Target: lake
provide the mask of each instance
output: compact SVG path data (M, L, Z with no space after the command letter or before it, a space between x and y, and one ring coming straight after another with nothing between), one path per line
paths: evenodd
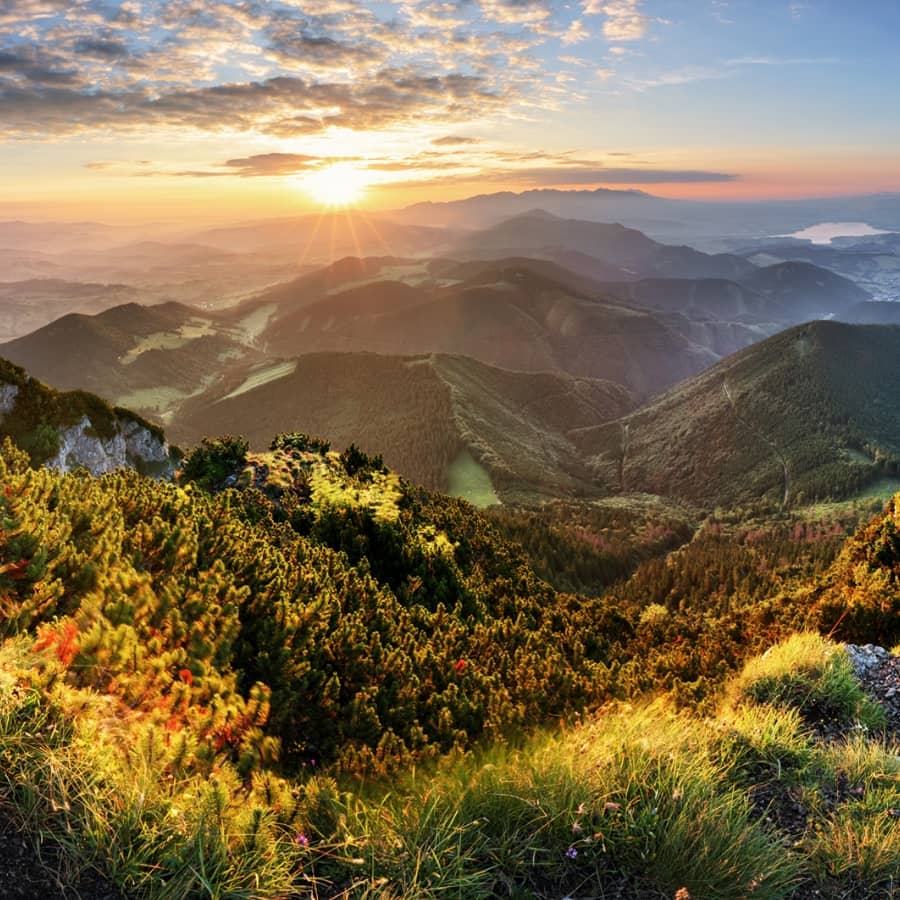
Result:
M823 222L789 234L779 236L808 240L815 244L828 244L836 237L865 237L891 233L891 232L874 228L865 223L857 222Z

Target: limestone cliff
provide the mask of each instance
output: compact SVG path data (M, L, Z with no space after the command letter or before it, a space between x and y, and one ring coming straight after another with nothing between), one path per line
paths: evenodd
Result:
M161 429L128 410L111 407L99 397L82 391L58 392L27 375L21 368L0 359L0 438L8 437L29 454L33 465L46 465L66 472L83 466L95 475L121 467L128 466L158 477L170 477L175 468L172 452Z

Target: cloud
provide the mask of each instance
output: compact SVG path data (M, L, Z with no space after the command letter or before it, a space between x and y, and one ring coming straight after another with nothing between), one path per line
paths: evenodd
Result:
M778 66L811 65L828 65L840 63L840 59L836 57L789 57L785 58L762 56L747 56L725 60L724 64L731 67L750 66Z
M431 144L435 146L448 146L469 145L479 143L479 139L470 137L453 135L448 135L443 137L432 139Z
M627 86L639 91L660 87L678 86L703 81L723 79L737 77L743 68L763 66L785 66L826 65L840 63L839 59L831 57L819 58L786 58L755 56L749 56L723 60L711 65L697 65L666 71L650 77L628 79Z
M332 67L340 65L354 64L384 58L385 54L376 42L371 40L358 40L354 42L339 40L324 34L316 35L296 28L294 23L279 22L267 29L268 45L267 49L282 63L300 63L306 66L317 66Z
M307 134L332 126L359 129L377 129L427 121L464 122L508 112L518 103L548 107L557 102L554 67L544 68L534 50L550 39L576 44L585 35L584 25L555 0L401 0L393 4L374 4L357 0L155 0L152 6L144 0L0 0L0 139L44 139L84 133L103 135L144 130L186 129L291 136Z
M552 0L480 0L480 7L485 17L505 24L532 24L546 21L551 17Z
M568 29L562 34L561 39L562 43L567 46L573 44L578 43L585 40L589 37L589 33L580 20L575 20L570 25Z
M299 78L277 77L258 82L225 84L157 93L150 90L84 92L74 88L50 86L24 87L13 84L0 86L0 130L8 135L79 134L101 130L133 130L156 126L217 131L234 130L253 131L285 137L319 132L331 126L353 129L374 129L416 120L467 121L503 106L506 100L485 77L466 75L430 76L411 70L383 70L364 83L313 82Z
M292 174L319 166L324 161L319 157L301 154L281 153L274 152L247 157L227 160L224 165L232 173L243 177L260 176L272 176Z
M516 170L508 173L510 180L533 186L608 184L656 184L679 183L714 183L731 182L737 180L740 176L733 174L694 170L676 170L606 167L541 167L530 169Z
M739 175L714 172L699 171L600 167L549 167L503 168L415 177L390 183L392 189L420 188L429 186L476 185L517 185L522 189L580 187L614 185L642 185L692 183L719 183L739 180Z
M123 41L114 39L82 38L75 41L73 48L77 54L107 60L113 60L125 57L129 55L128 47Z
M643 0L587 0L584 4L584 13L590 15L604 15L606 19L603 25L603 33L608 41L633 41L642 39L646 35L651 19L642 12Z
M73 68L65 68L65 62L60 58L32 48L20 48L13 50L0 50L0 79L33 85L70 85L79 82L77 71Z

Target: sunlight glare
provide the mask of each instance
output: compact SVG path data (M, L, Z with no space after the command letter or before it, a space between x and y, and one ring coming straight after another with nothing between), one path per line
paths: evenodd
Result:
M303 178L303 187L315 201L324 206L337 207L350 206L359 201L369 183L369 179L365 171L352 164L344 163L336 163L317 170Z

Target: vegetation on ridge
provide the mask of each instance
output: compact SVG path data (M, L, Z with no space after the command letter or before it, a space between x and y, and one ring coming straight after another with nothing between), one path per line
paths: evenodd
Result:
M896 758L859 738L830 747L817 744L802 716L839 707L851 733L879 726L878 710L852 693L840 653L815 638L769 659L762 677L751 667L717 712L722 686L748 655L805 625L864 629L882 620L837 607L845 557L824 574L842 541L842 527L776 525L755 532L706 523L667 575L654 551L603 599L560 593L535 575L525 556L467 504L414 489L355 446L341 455L307 435L279 435L266 453L251 453L239 438L207 441L186 458L181 485L158 483L126 470L95 478L30 468L27 457L7 441L0 465L0 593L6 641L0 651L0 757L11 808L62 839L82 863L97 862L117 884L142 896L437 896L559 896L595 885L630 896L788 897L812 884L831 897L863 885L873 898L887 893L898 850L891 800ZM893 568L892 509L862 535L880 536L867 565L888 591ZM718 571L708 563L727 543L738 556ZM663 689L671 698L645 710L639 695ZM714 724L698 729L698 712L674 711L700 702ZM632 697L639 707L612 706L594 716L602 702ZM781 814L801 796L804 819Z

